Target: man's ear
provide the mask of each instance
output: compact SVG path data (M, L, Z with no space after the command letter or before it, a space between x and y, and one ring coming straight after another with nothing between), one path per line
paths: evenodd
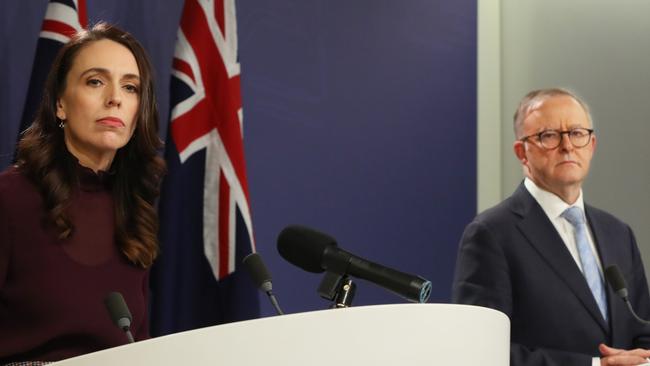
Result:
M597 139L595 134L591 136L592 142L591 140L592 148L592 155L595 151L597 146Z
M66 120L66 116L65 109L63 103L61 99L58 99L56 103L56 117L61 120Z
M526 151L525 143L522 141L516 140L513 145L513 150L517 159L523 164L521 165L526 165L527 161L528 161Z

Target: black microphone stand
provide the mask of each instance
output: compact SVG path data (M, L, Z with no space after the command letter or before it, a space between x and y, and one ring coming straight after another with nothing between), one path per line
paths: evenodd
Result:
M634 310L629 300L627 286L624 278L617 265L614 264L609 266L605 270L605 277L610 286L615 293L623 300L632 316L636 320L641 324L646 326L650 325L650 321L648 321L639 317Z
M648 321L639 317L634 310L630 302L626 296L623 300L627 306L628 309L631 314L635 319L637 321L642 324L647 326L650 325L650 321Z
M329 308L345 308L351 306L356 292L356 284L346 275L327 271L324 276L318 288L318 292L321 297L334 302Z

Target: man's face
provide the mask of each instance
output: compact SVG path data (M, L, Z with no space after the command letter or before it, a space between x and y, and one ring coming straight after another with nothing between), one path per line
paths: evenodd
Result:
M524 166L527 174L538 186L565 199L564 193L573 188L580 188L589 171L590 163L596 144L596 138L592 134L586 146L577 148L570 142L568 135L564 134L558 147L552 149L548 149L542 146L537 137L531 137L524 142L516 141L514 147L517 156ZM565 131L577 128L592 128L587 115L580 104L570 96L560 95L545 98L526 116L521 127L521 136L517 136L517 139L551 129Z

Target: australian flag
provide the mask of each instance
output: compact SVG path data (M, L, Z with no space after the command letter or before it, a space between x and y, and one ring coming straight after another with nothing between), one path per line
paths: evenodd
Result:
M152 271L151 296L151 333L155 336L228 322L253 318L259 316L259 302L256 289L251 280L239 268L242 258L255 250L243 149L240 83L240 67L237 56L237 36L234 0L186 0L177 36L170 89L171 121L169 126L165 155L168 166L168 174L163 183L159 209L160 225L161 253Z
M31 125L37 109L41 101L44 84L55 57L62 46L69 41L73 34L87 27L86 0L50 0L46 12L39 37L26 100L23 111L19 133Z

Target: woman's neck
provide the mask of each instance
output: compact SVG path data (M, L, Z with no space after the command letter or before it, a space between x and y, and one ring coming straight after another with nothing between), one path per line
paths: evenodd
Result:
M96 173L100 171L108 171L110 167L115 156L115 152L107 152L101 153L99 152L95 153L86 151L82 151L76 148L71 144L66 141L66 146L69 152L78 160L80 165L90 169Z

